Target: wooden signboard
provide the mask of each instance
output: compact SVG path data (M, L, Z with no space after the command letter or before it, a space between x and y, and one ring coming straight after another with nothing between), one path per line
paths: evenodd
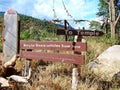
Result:
M69 30L61 29L57 29L57 35L74 35L87 36L102 36L104 33L102 31L98 31L84 30L79 30L81 29L77 30Z
M74 64L84 64L84 56L82 55L78 55L64 54L53 53L41 52L33 52L27 51L23 51L20 53L20 57L28 59L43 60L47 61L60 62Z
M37 41L20 41L20 48L25 49L39 49L43 50L41 49L48 50L57 50L72 51L77 51L81 52L82 51L86 51L86 43L78 42L71 42L57 41L56 42L54 41L55 42L51 41L45 42L39 41L41 42Z
M61 62L67 63L78 64L84 64L84 57L83 55L73 54L66 54L54 53L46 52L42 52L42 50L51 50L66 51L78 51L76 52L86 51L86 43L79 42L73 43L75 42L52 42L48 41L50 42L46 42L30 41L20 41L20 49L21 47L20 56L22 58L31 59L44 60L48 61ZM26 51L28 50L32 49L31 50L33 51Z

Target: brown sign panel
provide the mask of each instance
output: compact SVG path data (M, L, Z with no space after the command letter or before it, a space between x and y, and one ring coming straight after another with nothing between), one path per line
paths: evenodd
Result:
M78 52L82 51L86 51L86 46L87 48L86 43L78 42L67 42L63 41L59 42L61 41L55 41L57 42L53 41L55 42L49 41L45 42L39 41L20 41L20 48L23 49L37 49L52 50L58 50L73 51L80 51Z
M84 30L69 30L61 29L57 29L57 35L75 35L88 36L102 36L104 33L102 31L98 31Z
M60 62L74 64L84 64L84 56L80 55L75 55L77 54L72 55L68 54L64 54L52 53L38 52L23 51L21 51L20 56L22 58L30 59L41 60L52 61L56 62Z

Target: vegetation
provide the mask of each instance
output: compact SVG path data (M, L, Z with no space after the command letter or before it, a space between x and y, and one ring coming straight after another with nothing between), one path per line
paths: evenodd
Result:
M91 26L89 28L92 30L96 30L103 31L101 28L101 23L97 21L93 21L95 20L91 21L89 25Z
M45 20L40 20L29 16L21 15L20 13L21 23L21 32L20 36L21 34L20 38L23 40L59 40L57 39L62 40L64 39L64 37L58 36L56 34L56 30L59 26L60 28L60 26L55 25L53 22Z
M0 53L2 50L2 27L0 27ZM0 24L3 24L3 15L0 14Z
M36 89L43 90L48 90L46 89L53 90L71 90L71 84L72 70L75 66L70 64L60 63L51 62L39 61L36 60L35 62L34 60L30 63L32 64L33 72L34 72L31 79L32 80L32 84L24 85L22 85L21 89L25 89L27 90L31 89L32 90L36 88ZM78 65L78 67L80 74L79 78L78 90L98 90L96 89L103 90L108 90L119 89L119 87L118 83L107 82L103 82L99 80L100 79L96 77L89 71L88 71L84 65L82 66ZM93 60L95 58L102 52L110 46L114 45L119 43L118 39L110 38L110 33L107 34L101 37L83 37L87 42L88 49L86 53L86 64ZM55 30L53 29L48 28L48 26L42 27L38 28L40 29L34 29L36 28L38 24L35 21L35 24L27 25L32 27L28 27L23 24L23 28L21 31L21 39L30 40L36 40L36 37L34 36L38 36L37 39L38 41L39 39L45 41L46 39L47 38L57 38L57 40L64 40L64 36L62 36L59 38L60 37L54 34ZM25 62L23 61L19 63L22 63ZM20 64L17 66L15 67L19 67ZM35 26L35 28L31 28L34 26ZM33 23L33 22L34 21L30 22ZM99 23L95 22L96 23L98 24ZM55 26L54 26L52 27L57 27ZM41 20L40 22L42 22ZM54 40L56 39L52 39ZM32 18L31 19L32 21ZM27 29L28 28L30 29ZM47 40L48 42L48 39ZM94 47L95 46L97 47Z
M60 90L71 90L71 84L72 70L75 66L71 64L60 63L40 61L36 60L32 60L31 62L33 73L31 79L31 81L32 83L25 85L27 84L23 84L17 85L21 88L19 90ZM57 26L50 22L51 21L42 20L44 21L35 18L24 16L26 15L20 15L21 21L21 31L20 38L23 40L39 40L43 41L48 40L64 40L64 36L58 36L55 34ZM78 90L119 90L119 86L118 83L108 82L103 82L99 80L100 79L94 76L96 75L91 74L91 72L90 71L86 69L85 65L81 66L82 65L78 65L78 68L80 73L79 77ZM87 64L95 58L102 52L107 48L115 44L119 44L119 43L118 39L110 38L110 33L107 34L101 37L83 37L87 42L87 51L85 54L86 60L86 64ZM17 70L21 71L23 69L23 65L25 65L25 60L20 60L22 61L17 60L16 66L15 66ZM97 25L100 23L94 22L93 23L93 24ZM71 37L70 38L72 41Z
M20 90L24 89L27 90L32 90L36 89L41 90L48 90L46 89L53 90L71 90L71 84L72 70L75 66L71 64L62 63L56 62L49 62L37 60L32 60L31 63L33 70L34 73L32 74L31 81L32 81L31 85L29 84L22 85L22 88ZM79 77L78 90L119 90L119 86L120 87L118 84L120 83L112 82L108 82L100 81L99 78L92 74L85 66L86 65L78 65L79 73L80 74ZM95 58L102 52L110 46L111 46L120 42L115 39L108 38L111 36L109 35L104 35L106 36L98 37L84 37L84 38L87 42L87 52L85 54L86 60L86 64L87 64L93 60ZM25 63L24 60L16 62L18 63L16 67L17 68L24 64Z
M108 24L108 19L109 21L110 28L106 28L109 29L110 29L111 34L111 38L115 38L115 35L117 31L118 33L117 29L118 31L117 27L118 28L117 26L120 18L119 10L118 10L120 6L117 5L118 0L98 0L100 1L99 6L99 12L96 14L99 16L103 16L104 18L108 18L107 22L105 23Z
M20 24L21 22L20 27L20 34L21 32L20 37L20 39L25 40L59 40L57 39L62 40L64 39L64 37L58 36L55 34L56 32L57 27L60 27L56 25L50 21L37 19L38 18L34 18L30 16L26 16L21 14L19 14L20 20ZM1 37L2 39L1 33L2 35L2 28L0 28L0 38L1 36L0 40L1 38L0 42L1 40L0 47L0 51L2 51L2 41ZM3 24L4 22L3 14L0 14L0 24Z

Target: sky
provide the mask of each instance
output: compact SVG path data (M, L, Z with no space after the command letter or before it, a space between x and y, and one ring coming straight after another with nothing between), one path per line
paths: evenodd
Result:
M80 19L85 20L98 20L98 16L97 18L96 14L98 11L98 6L99 0L0 0L0 11L5 11L11 8L15 10L19 13L31 16L37 18L41 19L52 20L57 18L61 20L67 19L68 20L72 22L71 20L75 19L76 20ZM77 28L80 25L76 25ZM71 14L72 17L70 17ZM83 25L88 25L86 24L85 24ZM54 10L55 12L52 11ZM64 5L63 3L64 1ZM65 4L65 8L64 6ZM69 13L70 15L68 15ZM56 18L55 16L56 14Z

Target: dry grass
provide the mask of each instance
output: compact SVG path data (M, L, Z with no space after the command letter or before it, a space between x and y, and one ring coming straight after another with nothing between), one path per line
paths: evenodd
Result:
M74 65L62 63L55 63L49 62L51 63L45 62L44 63L44 64L39 61L35 60L34 60L31 62L33 71L32 73L31 82L33 83L27 84L21 84L17 86L20 87L16 90L73 90L71 89L72 85L71 86L72 79L71 81L72 73L72 68L74 68ZM80 74L78 80L79 80L78 85L78 90L119 90L119 85L114 83L108 82L103 82L99 80L99 77L95 77L95 75L91 74L92 73L88 71L85 66L78 66ZM21 60L21 62L23 66L23 62ZM19 60L19 65L21 65Z
M17 90L73 90L71 89L72 85L71 86L72 79L72 70L75 66L71 64L60 63L54 62L48 62L37 60L32 60L31 62L32 72L31 83L27 84L19 84ZM119 82L108 82L100 81L99 77L97 77L85 67L85 65L82 66L78 65L78 69L80 74L78 78L79 82L78 83L78 90L120 90L120 86ZM86 64L95 58L108 47L111 46L108 44L99 42L97 39L97 41L93 41L92 39L87 41L88 45L86 56ZM16 66L15 66L18 71L21 71L23 69L25 62L25 60L20 60L22 61L17 61ZM62 51L61 53L63 53Z
M54 62L48 62L37 60L33 60L31 61L32 71L33 69L31 80L32 83L28 84L20 85L19 89L16 90L72 90L71 87L73 86L71 85L72 79L72 70L75 66L71 64L60 63ZM118 84L120 83L107 82L103 82L99 80L99 77L97 77L90 72L85 66L85 65L82 66L78 65L78 69L80 73L80 74L78 78L79 82L78 83L78 90L119 90L120 85ZM86 54L86 64L95 58L108 47L111 45L105 43L101 43L97 41L90 41L89 39L87 46L88 44L88 48L89 47ZM23 60L16 63L18 63L16 67L20 71L25 62ZM61 53L63 53L62 51Z

